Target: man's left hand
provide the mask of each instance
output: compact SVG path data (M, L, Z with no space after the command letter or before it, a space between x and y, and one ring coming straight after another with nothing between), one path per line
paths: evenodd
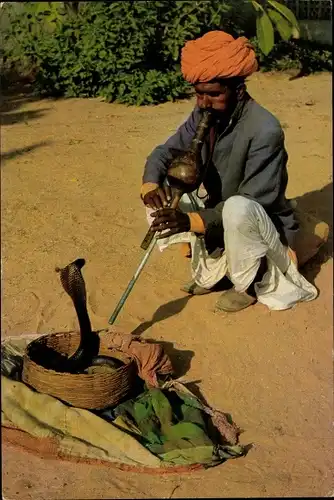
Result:
M157 239L165 238L179 233L186 232L190 231L190 219L188 215L184 213L177 209L167 208L163 208L151 214L154 218L153 222L151 226L151 230L161 232L159 231L170 230L162 235L157 235Z

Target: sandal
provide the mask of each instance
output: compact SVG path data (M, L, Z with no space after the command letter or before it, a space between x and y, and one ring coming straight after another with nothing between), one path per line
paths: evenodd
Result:
M181 291L183 291L191 295L202 295L210 293L213 290L204 288L196 284L197 283L193 280L192 280L181 287Z
M227 291L222 294L218 300L216 304L216 309L226 312L237 312L247 308L252 305L256 302L256 298L250 295L245 292L236 292L234 288Z

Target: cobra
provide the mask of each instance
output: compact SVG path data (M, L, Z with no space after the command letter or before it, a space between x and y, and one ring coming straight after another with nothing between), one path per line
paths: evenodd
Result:
M66 359L62 365L58 367L60 371L66 371L70 373L80 373L84 371L89 367L94 366L108 365L114 369L124 365L124 363L117 359L106 356L98 355L99 349L99 337L97 333L92 330L91 324L87 309L87 296L85 284L81 271L85 263L85 259L77 259L62 269L58 267L54 270L60 274L60 280L65 292L71 297L77 316L80 329L80 343L73 355Z

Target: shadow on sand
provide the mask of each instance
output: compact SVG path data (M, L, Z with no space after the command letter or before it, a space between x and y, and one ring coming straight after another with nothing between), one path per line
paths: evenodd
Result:
M29 121L40 118L51 108L43 108L36 110L21 110L22 107L29 103L39 101L42 99L33 93L31 85L14 84L6 91L6 95L1 96L0 114L1 120L1 126L10 126L21 123L29 124ZM1 153L1 165L7 161L15 159L40 147L49 145L52 141L40 141L28 146L14 149Z
M298 206L302 211L314 215L318 220L326 222L329 227L329 237L327 242L322 246L317 254L303 266L302 271L303 275L312 283L313 283L323 264L327 262L333 255L333 183L331 182L319 190L306 193L296 199Z
M7 152L1 153L0 157L1 161L1 166L3 166L3 162L15 159L38 148L46 146L48 146L53 141L41 141L41 142L33 144L29 146L14 149Z
M184 308L192 296L188 295L189 296L182 297L171 301L159 307L155 312L151 320L146 322L141 323L136 329L132 331L132 335L140 335L143 333L153 325L159 322L169 318L180 313Z

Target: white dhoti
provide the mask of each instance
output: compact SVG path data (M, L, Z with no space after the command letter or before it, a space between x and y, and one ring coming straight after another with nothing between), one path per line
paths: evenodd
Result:
M217 249L209 255L206 249L203 237L199 237L190 232L182 233L158 240L158 247L162 251L170 245L180 243L190 243L192 252L191 263L191 269L192 277L199 286L210 289L226 275L233 284L237 292L246 291L254 280L260 265L261 258L266 256L268 268L261 281L254 285L257 300L272 310L284 310L292 307L299 302L314 300L318 294L317 289L300 274L296 266L289 256L288 250L280 240L279 234L271 220L261 205L254 201L241 196L233 196L225 202L222 212L224 232L225 251ZM179 208L185 212L193 212L204 206L202 201L192 193L191 197L184 195L180 201ZM150 215L153 211L147 207L147 215L148 223L153 222Z

